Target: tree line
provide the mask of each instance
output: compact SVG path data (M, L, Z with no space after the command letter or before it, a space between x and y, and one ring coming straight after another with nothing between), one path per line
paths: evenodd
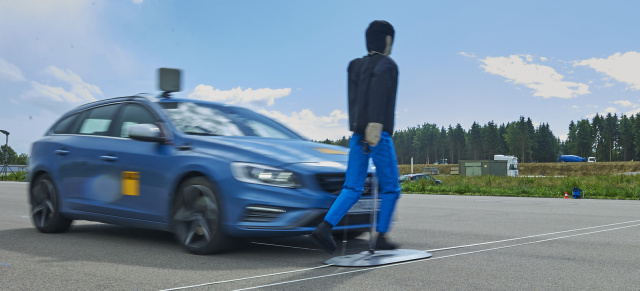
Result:
M568 139L564 142L554 135L547 122L535 127L530 118L521 117L516 121L498 125L492 121L482 125L475 121L467 131L459 123L454 127L450 125L446 128L435 124L427 123L394 132L393 137L399 164L410 164L413 157L413 163L422 164L445 163L456 164L461 160L491 160L495 154L514 155L521 162L557 162L559 155L568 154L584 157L596 157L598 161L627 161L640 159L640 113L627 117L609 113L605 116L597 114L591 120L583 119L577 122L570 121ZM347 146L350 138L343 137L335 141L327 139L319 142Z
M0 145L0 163L1 163L0 167L2 167L3 166L5 162L10 165L26 165L28 160L28 155L24 153L18 155L11 147L6 145L2 145L1 147Z

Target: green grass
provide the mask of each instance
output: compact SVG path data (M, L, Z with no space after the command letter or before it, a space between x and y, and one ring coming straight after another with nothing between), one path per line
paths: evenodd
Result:
M422 181L402 183L402 193L444 194L490 196L537 197L562 198L566 191L571 198L573 188L578 187L583 190L586 199L640 199L640 175L630 175L583 176L569 177L517 177L483 176L466 177L456 175L454 176L438 176L438 179L442 180L444 184L438 185L432 182L421 180Z
M9 172L5 174L3 171L0 175L0 181L26 181L25 177L27 174L27 172L25 171L22 171L18 172Z

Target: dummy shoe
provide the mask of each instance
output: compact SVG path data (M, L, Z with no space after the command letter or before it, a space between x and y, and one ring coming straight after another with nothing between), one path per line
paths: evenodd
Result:
M393 250L397 249L398 246L388 241L384 233L378 233L378 235L375 246L375 249L380 250Z
M324 221L312 232L311 237L318 246L331 255L338 248L333 238L332 234L332 230L333 226L331 226L328 222Z

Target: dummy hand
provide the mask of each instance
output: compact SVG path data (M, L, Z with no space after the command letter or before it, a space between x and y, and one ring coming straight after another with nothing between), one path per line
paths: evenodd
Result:
M383 124L379 123L374 123L372 122L367 124L365 131L365 139L368 144L375 147L379 143L381 134L383 128Z

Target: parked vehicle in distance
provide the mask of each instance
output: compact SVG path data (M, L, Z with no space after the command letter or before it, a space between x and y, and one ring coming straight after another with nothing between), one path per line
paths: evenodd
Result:
M558 161L559 162L585 162L588 160L585 158L574 155L560 155ZM595 161L595 158L594 159Z
M494 155L494 160L506 160L507 162L507 176L516 177L519 175L517 157L513 156L501 155Z
M160 73L160 89L165 92L158 99L139 96L113 98L82 105L63 115L40 139L33 143L29 163L29 200L32 223L42 233L65 232L74 220L86 220L173 232L179 242L188 252L206 254L224 251L238 237L280 237L310 234L322 220L342 189L348 158L348 148L308 141L285 126L249 109L199 100L170 98L170 92L179 91L179 70L169 70L167 74ZM337 235L356 236L369 229L371 210L374 206L368 177L362 197L347 214L348 226L341 221L334 229Z
M587 162L596 162L596 158L594 157L588 157Z
M406 174L408 175L403 175L399 177L399 181L400 183L407 182L411 182L423 180L427 181L431 181L435 183L436 184L442 184L442 181L435 178L427 174Z

